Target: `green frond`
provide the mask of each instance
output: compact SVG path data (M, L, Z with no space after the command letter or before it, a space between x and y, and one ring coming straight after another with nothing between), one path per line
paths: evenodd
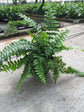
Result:
M28 53L28 51L30 48L31 43L25 39L22 39L16 42L14 42L10 44L3 49L0 54L0 67L3 63L3 61L8 61L10 59L11 61L11 57L14 56L18 57L25 54L27 51Z
M59 27L59 23L60 22L56 21L56 17L54 15L56 14L52 11L54 10L47 9L49 10L45 13L44 20L44 22L42 24L42 29L45 31L60 31L56 29L58 28L56 27ZM49 33L48 32L48 34L49 34Z
M8 61L7 64L4 64L1 66L1 70L0 71L4 71L7 72L11 70L14 71L17 69L19 69L23 64L24 66L24 64L26 60L25 56L24 58L21 58L17 60L13 61Z
M57 79L58 79L59 75L60 72L59 72L59 67L58 66L59 63L57 63L58 60L57 59L55 56L56 60L53 58L53 60L50 60L48 61L48 66L49 68L53 72L53 78L55 80L55 84ZM57 61L56 61L57 60ZM56 62L55 61L56 61Z
M44 83L46 83L45 71L44 70L43 64L42 61L43 63L43 58L41 57L39 57L39 60L37 57L34 57L38 59L34 59L34 62L33 62L35 69L35 75L38 79L39 80L43 82Z
M29 61L27 62L26 62L23 73L22 74L20 79L16 88L16 92L18 90L24 80L28 77L32 77L33 75L31 71L32 67L31 69L31 65Z
M23 18L24 18L24 23L28 24L30 26L34 26L32 27L37 28L37 25L35 21L34 20L30 18L25 15L21 14L18 15Z
M54 63L54 61L50 59L48 62L48 66L51 71L54 71L54 66L55 68Z
M43 45L48 43L49 41L49 39L47 33L43 32L40 32L37 36L38 41L43 44Z
M84 77L84 72L80 72L79 70L75 69L70 66L64 69L64 71L65 73L70 74L77 74L82 77Z
M54 36L52 35L57 36L59 31L58 28L56 31L58 32L48 32L46 33L50 36Z
M59 73L60 73L57 67L54 69L53 76L54 81L55 79L55 84L56 82L59 77Z

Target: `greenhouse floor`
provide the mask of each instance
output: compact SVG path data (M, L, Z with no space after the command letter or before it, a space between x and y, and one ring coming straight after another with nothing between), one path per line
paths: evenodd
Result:
M8 73L2 72L0 74L0 112L83 112L84 110L84 77L80 77L73 75L60 74L60 76L58 80L57 79L57 84L55 84L51 76L51 74L48 78L47 84L46 85L42 84L39 83L35 78L27 79L23 82L21 87L20 88L17 93L17 95L15 95L15 89L23 69L23 68L20 69L12 73ZM69 29L70 31L66 40L66 45L69 46L78 46L82 49L84 49L84 23L82 24L78 24L67 26L64 28L59 29L62 30ZM63 51L58 55L62 55L63 56L63 60L68 64L66 65L70 65L75 68L79 70L84 71L84 52L83 52L79 50L70 50L68 51ZM19 39L10 38L12 39L0 40L0 50L2 50L4 46L13 41L15 41ZM26 35L23 37L31 40L30 36Z

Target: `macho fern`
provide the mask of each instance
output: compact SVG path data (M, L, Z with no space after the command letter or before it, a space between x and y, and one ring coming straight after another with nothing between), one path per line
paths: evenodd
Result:
M61 32L55 27L58 27L59 24L58 23L55 19L54 13L50 10L47 13L46 11L44 22L42 25L42 28L35 27L37 28L37 32L34 34L30 33L32 39L33 40L29 41L25 39L20 39L19 41L11 43L0 52L0 71L5 71L7 72L11 70L14 71L19 68L23 65L24 67L24 69L20 79L16 88L17 91L19 87L22 83L27 77L31 77L35 76L40 82L46 83L47 81L47 76L49 72L49 70L51 70L53 74L53 77L56 83L57 78L58 78L60 73L65 73L69 74L69 73L73 74L73 73L77 74L81 76L84 76L84 72L81 72L71 67L66 67L66 63L63 62L61 56L57 56L57 53L61 52L62 50L66 50L70 49L70 47L66 47L64 42L68 31L62 32ZM16 60L11 59L14 55L14 59L17 57Z

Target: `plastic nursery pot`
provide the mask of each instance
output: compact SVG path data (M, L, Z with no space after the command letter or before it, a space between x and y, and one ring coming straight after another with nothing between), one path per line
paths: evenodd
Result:
M19 30L25 29L25 26L21 27L16 28Z
M25 18L20 17L19 20L23 20Z
M26 26L26 28L35 28L32 26Z

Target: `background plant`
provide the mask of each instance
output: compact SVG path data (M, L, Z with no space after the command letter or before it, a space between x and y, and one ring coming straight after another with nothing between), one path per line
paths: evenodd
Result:
M69 74L69 73L73 74L73 73L77 74L81 76L84 76L84 72L81 72L69 66L70 67L66 67L66 63L64 63L61 56L57 56L57 54L63 50L68 50L72 48L73 47L66 47L64 42L67 35L67 29L65 32L61 32L57 29L56 28L58 22L55 19L54 13L55 14L52 10L51 11L49 6L48 5L49 9L47 13L46 11L45 17L45 21L42 26L42 29L46 30L44 31L43 31L37 27L37 33L35 34L30 33L31 37L32 37L32 41L29 41L25 39L20 39L19 41L15 42L12 43L5 47L0 53L0 71L5 71L7 72L12 70L13 71L14 71L19 68L23 65L24 65L24 69L20 79L17 86L16 91L22 83L27 77L31 77L35 76L40 82L46 83L47 81L47 76L49 72L49 70L51 70L53 74L53 77L56 83L57 78L58 78L60 73L65 73ZM17 60L12 61L12 56L14 56L19 57ZM5 60L7 63L6 65L4 62ZM24 56L22 57L19 56Z
M23 12L23 10L24 10L22 6L18 5L19 6L6 6L2 5L1 7L0 5L0 20L6 19L11 20L15 20L20 19L18 13Z
M84 4L80 3L72 3L71 2L62 4L61 3L57 4L52 4L51 8L52 6L52 10L53 8L56 12L55 16L58 17L72 18L74 19L79 18L84 18Z
M55 15L56 17L67 18L71 18L75 19L80 18L84 18L84 3L63 3L65 4L57 3L52 3L46 2L43 7L42 9L42 13L38 13L39 11L39 9L41 5L41 3L35 4L36 3L32 4L27 4L15 6L7 6L1 5L0 8L0 20L6 19L11 20L15 20L19 19L18 20L20 19L18 13L19 13L28 14L26 13L32 14L36 14L40 15L40 14L44 15L44 14L47 9L48 11L47 6L50 5L50 9L55 10Z
M4 27L4 33L9 35L9 34L13 33L17 33L18 31L16 27L14 26L6 25L8 26Z
M25 26L25 25L24 21L18 20L16 21L10 21L7 23L11 26L14 26L18 28L21 27Z
M23 20L11 21L8 22L8 25L11 26L18 27L16 28L23 27L31 27L36 26L36 22L25 15L21 14L19 14L18 13L19 17L23 18Z

